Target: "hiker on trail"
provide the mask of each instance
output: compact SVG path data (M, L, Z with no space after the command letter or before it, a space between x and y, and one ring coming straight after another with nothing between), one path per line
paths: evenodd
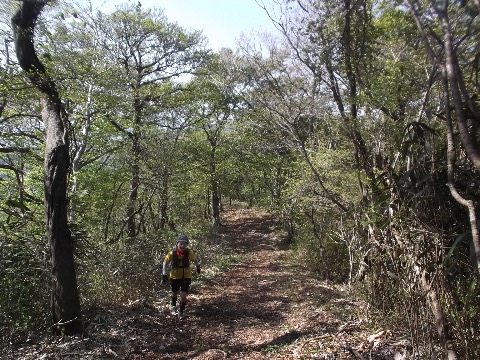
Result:
M197 273L200 273L200 264L194 251L188 248L188 237L185 235L180 235L178 238L176 247L171 251L166 254L163 264L162 279L162 283L164 283L168 280L167 271L168 264L170 264L170 283L172 291L171 302L171 315L179 315L179 319L183 319L187 301L187 297L192 276L192 271L190 265L193 261L195 265ZM177 311L177 299L180 291L180 305L178 313Z

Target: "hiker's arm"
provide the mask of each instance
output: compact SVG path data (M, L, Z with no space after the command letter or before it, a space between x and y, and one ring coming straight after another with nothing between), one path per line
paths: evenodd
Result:
M168 255L167 254L163 263L162 270L162 281L163 283L167 281L168 280L167 271L167 266L169 262L168 257Z
M165 275L166 277L167 273L167 262L166 260L163 262L162 275Z

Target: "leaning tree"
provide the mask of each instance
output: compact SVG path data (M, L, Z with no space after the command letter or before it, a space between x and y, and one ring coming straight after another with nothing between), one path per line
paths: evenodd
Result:
M69 154L69 140L66 114L63 110L61 100L55 83L48 74L44 65L37 55L34 44L34 32L37 21L48 0L42 1L22 1L19 9L12 18L12 24L14 31L16 52L19 64L35 87L40 91L41 96L42 118L45 129L44 187L45 191L44 203L45 207L46 234L50 247L50 263L52 275L52 304L53 330L59 334L71 334L80 332L82 328L80 315L81 311L75 268L71 233L69 227L67 215L67 178L70 165Z

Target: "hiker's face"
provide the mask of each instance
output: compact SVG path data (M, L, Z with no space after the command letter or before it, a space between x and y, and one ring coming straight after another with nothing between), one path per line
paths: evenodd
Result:
M187 247L187 243L182 241L183 242L178 242L178 244L177 245L180 250L181 251L183 252Z

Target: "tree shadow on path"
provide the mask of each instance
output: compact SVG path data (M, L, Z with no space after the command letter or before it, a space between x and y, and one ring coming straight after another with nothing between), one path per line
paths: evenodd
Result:
M297 269L288 266L282 258L287 247L280 225L276 220L267 214L254 212L250 210L231 210L226 216L226 221L219 233L222 243L233 253L243 253L244 257L225 272L206 282L197 289L193 289L189 321L177 324L182 334L182 340L168 346L166 350L171 358L180 359L196 358L207 359L212 349L217 349L216 358L226 357L233 359L289 358L280 355L276 350L293 343L298 339L313 334L314 328L296 329L287 322L292 310L292 297L283 290L291 284ZM304 282L299 288L309 285ZM330 298L333 294L328 294L324 298Z
M296 359L289 347L301 339L310 338L321 333L331 334L337 331L338 322L319 313L314 315L314 322L306 319L302 309L307 301L323 304L341 296L334 288L324 287L306 274L300 273L296 267L289 265L287 246L280 224L271 216L251 210L229 210L224 211L224 224L219 230L216 241L220 241L225 249L234 254L243 254L240 261L232 265L224 272L204 281L199 286L193 286L187 307L187 318L180 320L168 313L168 298L162 298L159 304L139 300L128 305L94 309L88 314L87 336L56 340L46 345L29 347L27 355L23 357L17 353L11 359L30 359L34 358L53 359L196 359L200 360L229 359ZM168 289L164 289L165 297L169 294ZM311 290L315 288L315 296Z

